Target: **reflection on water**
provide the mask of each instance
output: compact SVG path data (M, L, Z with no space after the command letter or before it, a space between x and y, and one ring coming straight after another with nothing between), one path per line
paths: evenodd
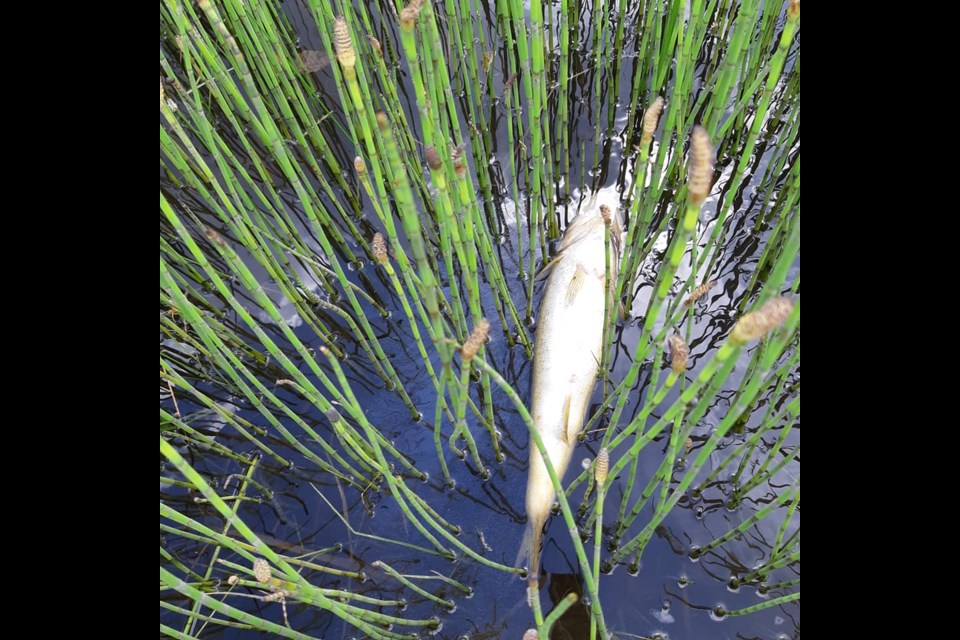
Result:
M525 602L526 581L489 570L461 556L451 562L392 542L424 543L393 500L374 491L357 492L305 460L272 430L262 440L295 466L287 469L263 454L252 478L256 483L237 509L270 545L335 572L304 566L302 572L312 583L386 600L408 599L402 615L417 618L438 616L444 625L437 637L520 638L533 619ZM693 561L690 548L711 541L771 502L799 476L799 455L768 480L745 494L732 511L729 499L737 487L724 472L697 497L685 497L656 532L634 576L622 565L599 581L608 627L626 637L668 633L672 640L687 638L800 636L798 602L717 623L708 615L720 602L728 609L747 607L792 591L774 588L762 596L754 587L731 588L731 578L744 577L769 556L777 537L799 542L799 516L778 532L779 519L767 519ZM339 334L349 378L370 420L430 478L415 489L445 519L460 526L460 539L495 562L512 565L523 532L528 436L513 406L495 392L495 426L502 435L503 464L490 463L491 479L481 482L469 460L461 460L445 447L446 462L457 482L453 489L444 488L433 442L434 389L420 362L408 327L380 270L361 262L352 272L353 281L394 313L390 318L370 317L379 339L424 419L415 423L403 403L384 387L339 316L317 312ZM730 185L731 167L724 167L695 232L703 243L712 234L720 207L732 207L724 245L707 276L720 282L694 307L689 339L691 376L695 376L740 314L761 246L754 226L764 200L755 191L770 159L759 147L745 185ZM507 142L499 109L490 125L498 127L495 156L488 167L499 198L492 204L501 226L499 249L515 300L524 298L523 271L516 246L528 247L525 218L509 193ZM545 537L542 585L554 605L569 593L585 591L562 519L552 517ZM255 408L230 394L230 385L202 367L192 346L170 342L161 346L218 406L254 425L263 422ZM591 115L585 111L592 85L592 61L573 51L579 82L572 85L575 132L586 142L583 159L575 146L570 181L593 156ZM589 173L605 195L629 194L633 179L623 141L617 136L603 141L599 167ZM269 361L257 362L242 354L250 368L310 427L335 441L328 422L307 399L276 383L283 373ZM175 411L189 424L233 449L254 454L253 447L206 406L181 399ZM499 335L488 346L488 359L527 400L532 366L520 347L510 348ZM321 638L349 638L355 634L344 621L291 600L287 605L291 626ZM692 435L692 457L734 403L737 386L746 372L742 363ZM628 371L643 319L633 318L617 329L611 377L618 381ZM177 486L161 483L161 499L196 520L216 521L212 508ZM634 309L644 309L666 247L665 233L637 274ZM577 603L555 625L551 638L580 640L589 636L589 609ZM239 467L223 458L195 456L188 461L221 489L228 487ZM456 602L456 614L410 591L373 566L378 560L419 581L429 592ZM309 14L298 1L284 5L307 53L322 49ZM799 445L799 424L785 423L757 442L755 451L766 452L779 445L783 458ZM171 535L164 544L179 560L201 570L210 559L210 550ZM321 345L278 289L267 292L284 309L284 320L315 350ZM656 470L667 443L664 438L645 450L636 469L641 486ZM609 541L626 478L620 477L609 491L604 527L605 543ZM648 364L641 371L624 415L624 422L638 414L652 370ZM563 227L591 190L574 187L556 212ZM328 65L310 56L320 93L337 104ZM742 444L757 425L758 415L720 445L720 456ZM277 623L284 622L279 605L252 601L240 604ZM574 460L595 457L599 436L591 433L574 453ZM294 270L315 293L319 286L297 256L290 256ZM783 567L769 579L781 584L800 577L798 564ZM204 636L245 637L244 631L211 626ZM297 230L310 239L310 226L291 200L291 215L303 224ZM343 145L332 149L347 167L354 153ZM470 597L437 577L454 579L473 590ZM173 413L172 396L161 388L161 405ZM677 273L683 279L692 271L687 257ZM628 87L632 70L624 65L621 84ZM652 514L652 502L640 515L641 524ZM372 235L374 226L362 221L363 233ZM747 455L741 463L748 467L757 463ZM375 31L394 29L392 25L375 25ZM488 24L488 42L497 36ZM777 440L792 425L783 443Z
M569 608L551 630L551 640L576 640L589 637L590 621L591 616L589 607L582 601ZM581 595L586 591L579 573L554 573L549 576L547 587L550 602L554 607L570 593Z

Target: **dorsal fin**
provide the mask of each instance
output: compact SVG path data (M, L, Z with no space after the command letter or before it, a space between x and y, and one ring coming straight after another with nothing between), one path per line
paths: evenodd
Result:
M534 279L535 281L539 281L546 277L552 269L554 267L560 262L564 254L561 249L546 265L544 265L536 275Z
M565 299L565 303L568 307L575 301L577 296L582 288L586 274L581 264L578 264L568 286Z

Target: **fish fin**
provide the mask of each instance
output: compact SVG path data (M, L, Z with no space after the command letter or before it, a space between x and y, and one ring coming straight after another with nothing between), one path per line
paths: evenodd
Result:
M572 432L571 428L570 414L572 399L572 394L566 397L563 408L563 421L565 437L568 445L573 446L579 433Z
M619 261L623 254L623 243L620 235L620 231L618 230L611 229L610 240L614 258Z
M539 281L545 278L555 266L559 263L563 256L562 251L557 254L545 265L539 271L534 278L535 281Z
M573 276L568 286L565 299L565 302L568 306L572 304L581 290L586 276L586 273L581 264L578 264L576 268Z
M545 520L539 520L535 518L529 518L514 566L518 568L526 567L528 584L535 585L539 583L539 575L540 557Z
M528 521L514 565L517 569L526 567L529 571L529 564L532 560L534 554L532 549L534 540L533 531L533 525L532 521Z
M589 199L585 207L581 204L581 210L586 210L588 211L595 208L599 193L596 191L592 191Z

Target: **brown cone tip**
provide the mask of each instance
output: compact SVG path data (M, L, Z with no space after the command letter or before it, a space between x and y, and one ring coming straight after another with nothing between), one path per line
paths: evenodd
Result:
M367 35L368 42L369 42L375 53L379 58L383 58L382 46L379 40L375 37L371 35Z
M669 337L669 344L671 352L671 370L678 375L682 374L686 369L689 353L689 348L683 338L679 334L675 333Z
M609 453L606 447L600 449L596 459L594 473L596 482L600 485L605 484L608 476L609 466Z
M226 243L222 236L215 230L210 228L205 228L205 235L210 241L219 246L224 248L226 247Z
M443 166L437 150L434 146L430 145L425 148L425 156L428 166L433 170L438 170Z
M261 558L254 559L253 568L254 575L257 581L264 584L269 582L271 578L271 573L269 565L265 559Z
M704 127L697 125L694 129L691 137L688 187L691 201L698 205L704 201L709 193L713 177L713 151L709 137Z
M416 22L419 12L422 7L422 0L414 0L401 10L399 15L401 27L408 31L413 28Z
M482 318L477 324L468 339L463 345L461 349L461 356L464 361L467 361L474 357L479 350L485 343L489 332L490 324L486 318Z
M611 212L609 206L605 205L600 205L599 209L600 213L605 225L610 226L612 219Z
M365 162L361 157L357 156L354 160L354 166L356 171L361 177L366 174L367 168Z
M344 18L342 16L335 18L334 29L334 47L337 59L344 68L353 68L356 64L356 57L355 52L350 35L348 26Z
M718 281L709 281L702 284L695 288L684 302L684 306L690 306L717 285Z
M390 124L388 119L385 113L381 112L377 112L376 117L377 123L381 130L385 130L389 128Z
M664 103L663 98L658 96L650 106L645 111L643 115L642 126L642 138L646 140L652 139L657 127L659 119L663 109Z
M466 165L464 161L463 146L451 146L451 159L454 166L455 172L459 178L463 178L466 173Z
M381 264L385 264L388 260L387 245L384 237L381 233L377 232L373 238L371 246L375 259Z
M736 345L742 345L749 341L760 337L779 326L784 322L793 310L793 303L788 297L778 297L767 302L758 310L745 315L738 321L729 339Z

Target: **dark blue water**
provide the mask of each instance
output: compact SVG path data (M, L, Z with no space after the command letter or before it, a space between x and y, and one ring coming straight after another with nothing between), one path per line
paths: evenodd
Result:
M526 601L526 582L461 558L452 562L368 535L429 547L389 496L347 488L302 458L276 436L263 439L296 466L285 470L267 456L259 460L253 478L262 488L252 487L239 513L260 536L288 555L299 556L334 547L338 549L311 558L317 564L364 574L365 580L303 571L310 583L385 599L408 599L406 610L383 611L409 618L440 618L439 638L519 638L534 622ZM742 575L767 558L780 518L768 519L701 558L692 561L689 551L734 527L785 489L799 473L799 459L751 493L734 511L727 508L727 472L700 497L687 496L656 531L634 576L623 564L600 580L600 595L608 626L620 638L662 635L672 638L799 638L799 602L738 618L715 619L714 608L738 609L800 588L760 595L755 587L729 588L730 576ZM495 464L486 434L475 424L471 425L492 476L482 481L469 461L461 461L443 446L456 486L443 488L432 433L435 391L420 360L406 320L380 269L365 263L352 276L393 313L385 320L371 309L368 317L423 419L415 422L398 396L385 389L344 325L340 330L350 382L370 420L431 479L426 482L406 481L445 518L461 527L460 540L496 562L512 565L523 533L528 435L515 409L500 391L494 391L496 425L502 435L503 463ZM712 275L723 282L698 305L692 329L690 379L697 372L735 321L762 246L752 227L762 202L755 179L726 197L733 207L726 248ZM623 142L616 134L603 142L600 165L592 167L592 76L572 86L576 133L587 141L583 160L575 150L571 175L583 173L597 187L622 192L632 180L622 163ZM543 547L542 603L547 611L568 592L584 593L576 557L561 517L551 518ZM495 326L487 353L488 359L527 401L532 367L521 346L510 348ZM356 637L349 624L317 608L287 602L290 626L321 639ZM524 286L514 244L516 209L505 188L504 197L493 204L503 224L501 254L518 307L523 303ZM198 404L179 396L177 407L190 425L203 429L234 450L254 454L251 446ZM244 471L236 462L190 451L190 462L224 493L229 476ZM243 418L260 425L264 419L219 380L197 376L204 391ZM212 551L187 539L161 533L163 546L188 566L204 572ZM619 381L627 370L641 331L635 318L619 328L611 376ZM692 457L729 409L745 358L740 369L694 433ZM179 488L161 484L161 500L191 516L215 524L213 510ZM372 564L384 561L433 593L457 603L453 612L416 596ZM328 421L310 402L279 387L276 392L319 433L335 443ZM290 1L285 7L304 49L323 49L304 6ZM586 605L576 605L554 630L554 638L587 638L590 624ZM667 441L662 439L645 449L639 462L634 496L657 469ZM283 624L281 604L230 597L229 603ZM577 449L566 478L571 479L596 453L600 436L592 433ZM728 190L722 171L697 232L706 239L720 194ZM637 413L651 372L647 364L633 392L624 422ZM497 149L490 165L493 178L509 162L501 119ZM613 523L626 478L620 477L607 496L607 528ZM198 636L248 638L251 633L208 624ZM763 176L776 136L758 153L752 176ZM328 69L317 73L319 91L337 102ZM723 443L719 455L747 438L757 419ZM583 193L575 187L572 201L558 210L561 221L571 218ZM774 574L771 582L800 578L798 562ZM434 577L438 572L471 588L469 597ZM269 363L258 370L264 382L286 377ZM312 348L321 346L309 328L300 326L297 335ZM593 60L574 53L573 69L590 69ZM183 619L161 610L161 620L181 629ZM642 271L637 282L640 303L650 290ZM347 167L354 153L343 146L334 150ZM799 422L785 444L786 451L799 444ZM621 91L628 93L632 70L624 64ZM161 405L173 413L173 402L161 384ZM652 502L639 517L634 533L650 518ZM780 430L772 430L760 447L771 447ZM182 348L168 341L160 348L169 355ZM787 535L800 527L798 510ZM799 261L787 281L799 278ZM488 26L487 42L495 40L495 30ZM328 317L333 326L343 325L336 316ZM224 579L230 573L220 569L214 576ZM382 27L381 37L389 38L390 27ZM570 504L578 505L581 494L575 493ZM625 125L618 113L617 133ZM176 190L161 179L161 189Z

